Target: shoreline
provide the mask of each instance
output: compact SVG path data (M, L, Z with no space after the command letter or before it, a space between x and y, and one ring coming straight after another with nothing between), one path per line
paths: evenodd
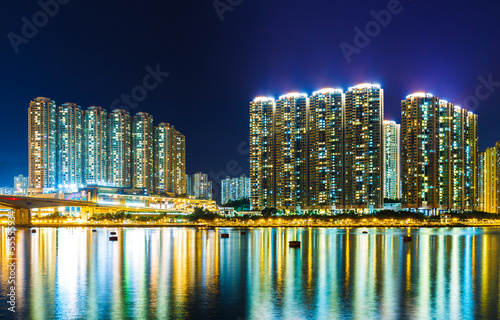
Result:
M454 228L485 227L500 228L500 222L496 223L437 223L433 224L427 223L410 223L400 224L396 223L388 224L343 224L325 224L321 225L317 224L304 224L298 225L269 223L255 224L246 224L242 223L228 224L188 223L184 224L178 223L140 224L119 223L99 224L77 223L57 223L43 224L39 223L27 225L16 225L16 229L47 228L88 228L92 229L103 228L190 228L205 229L228 228L281 228L335 228L339 229L350 228ZM8 227L8 224L0 224L0 227Z

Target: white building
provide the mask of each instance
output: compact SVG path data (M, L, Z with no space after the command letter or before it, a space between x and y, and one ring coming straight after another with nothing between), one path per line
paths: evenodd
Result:
M227 177L221 181L221 203L224 204L228 203L229 201L245 199L250 197L250 179L244 174L239 177L233 178Z
M187 186L186 188L188 195L194 196L197 199L212 200L212 182L208 180L208 175L201 172L198 172L192 175L188 175L187 180Z

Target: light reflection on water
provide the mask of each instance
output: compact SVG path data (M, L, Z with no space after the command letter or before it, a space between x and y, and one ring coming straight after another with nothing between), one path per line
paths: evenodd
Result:
M240 229L198 230L194 228L100 229L95 234L89 228L41 228L33 235L27 229L17 231L17 254L16 285L17 317L34 319L55 318L63 319L90 318L96 319L147 318L301 319L312 318L397 319L401 318L436 319L499 318L499 254L500 229L462 228L411 229L379 228L362 235L362 229L296 228L257 228L245 230L248 234L242 235ZM12 315L7 311L8 275L6 228L0 230L1 257L0 276L0 318ZM110 243L108 237L111 230L117 230L119 241ZM288 248L289 240L301 240L301 249ZM404 243L401 236L409 233L413 236L413 241ZM221 232L231 234L229 239L220 239Z

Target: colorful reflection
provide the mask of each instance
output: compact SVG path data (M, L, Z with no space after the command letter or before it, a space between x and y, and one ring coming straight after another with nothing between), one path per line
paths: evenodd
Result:
M20 318L43 319L47 318L70 319L87 318L104 319L141 318L208 318L251 319L275 318L296 319L316 318L393 319L402 318L435 319L498 318L500 301L499 253L500 229L460 228L413 229L377 228L363 234L361 229L293 228L213 229L177 228L97 229L97 233L86 228L39 228L35 234L26 229L17 231L16 316ZM0 318L8 317L6 298L9 288L8 250L6 229L0 229L0 284ZM291 239L301 241L301 249L289 248L288 243ZM111 231L116 232L119 240L114 242L108 240ZM411 233L412 242L403 242L402 236ZM229 233L229 239L220 238L221 233Z

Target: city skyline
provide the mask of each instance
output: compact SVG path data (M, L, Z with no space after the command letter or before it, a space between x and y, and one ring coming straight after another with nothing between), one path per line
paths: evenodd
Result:
M152 193L180 195L186 193L185 160L186 141L184 136L168 123L161 122L155 127L152 116L144 112L138 112L132 117L126 110L114 109L109 115L102 107L90 106L86 109L74 103L64 103L57 105L55 101L45 97L37 97L30 102L28 110L29 146L30 151L28 185L29 189L41 193L58 191L74 192L83 187L95 185L104 186L114 186L120 188L142 188Z
M250 152L251 206L259 209L275 207L279 210L359 210L367 212L384 208L384 197L391 201L401 200L402 208L432 212L439 210L480 210L486 197L482 192L498 192L484 187L496 184L499 179L495 174L494 182L486 182L483 172L476 166L480 163L478 149L479 134L478 115L448 101L424 92L418 92L407 96L401 103L402 124L384 120L384 90L377 84L362 83L349 88L345 93L340 89L327 88L316 91L310 96L304 93L290 93L280 96L278 100L270 97L258 97L250 102ZM484 168L491 172L491 156L484 159Z
M370 12L386 9L386 2L375 3L359 0L342 4L319 2L312 5L305 3L287 3L286 10L281 10L282 3L269 3L258 1L243 3L224 15L222 22L211 2L200 4L196 11L186 3L131 3L120 10L127 19L115 17L116 9L110 2L102 4L93 24L88 24L88 17L95 14L94 4L73 2L60 6L58 14L25 43L19 44L17 54L6 36L0 44L6 57L0 64L9 78L0 89L3 99L0 107L11 115L0 120L0 127L11 137L0 149L1 158L0 184L10 184L10 172L28 175L27 124L23 121L15 124L11 119L26 119L26 103L36 96L54 97L59 102L71 101L83 106L98 105L111 112L114 107L126 107L132 114L139 110L152 114L158 119L166 119L191 140L187 153L187 170L211 173L214 181L226 176L215 174L226 170L227 162L237 161L245 174L249 174L247 167L248 149L248 100L256 96L277 96L284 92L312 92L318 88L330 87L347 89L350 84L363 82L378 83L385 89L385 119L400 122L400 98L415 92L423 91L442 96L467 109L465 101L468 97L479 99L479 105L467 100L481 118L479 150L484 151L498 140L494 121L500 98L497 83L500 79L500 67L496 58L500 45L487 36L500 23L493 15L499 5L494 2L445 4L426 1L402 1L403 12L392 17L391 22L358 53L351 55L351 63L347 62L340 47L343 42L354 46L355 28L363 29L374 19ZM12 4L4 3L4 12L9 12L2 26L5 35L12 33L22 36L23 16L29 20L42 9L35 1ZM443 22L442 12L448 12L458 18ZM141 50L123 50L124 43L132 43ZM142 96L143 80L147 75L147 94ZM305 17L316 17L313 22L309 19L297 19L296 13ZM137 12L153 17L146 22ZM129 96L131 103L123 102L122 95ZM135 32L123 32L135 24ZM172 30L187 30L182 36ZM478 91L482 99L476 98L476 89L482 85ZM213 152L213 157L200 156ZM161 82L150 75L154 73Z
M0 234L2 267L0 271L0 319L20 318L325 319L492 319L500 315L500 130L498 125L500 98L500 43L494 36L500 28L499 1L364 0L314 1L215 0L203 1L102 1L40 0L0 2L1 68L4 79L0 88L0 129Z

